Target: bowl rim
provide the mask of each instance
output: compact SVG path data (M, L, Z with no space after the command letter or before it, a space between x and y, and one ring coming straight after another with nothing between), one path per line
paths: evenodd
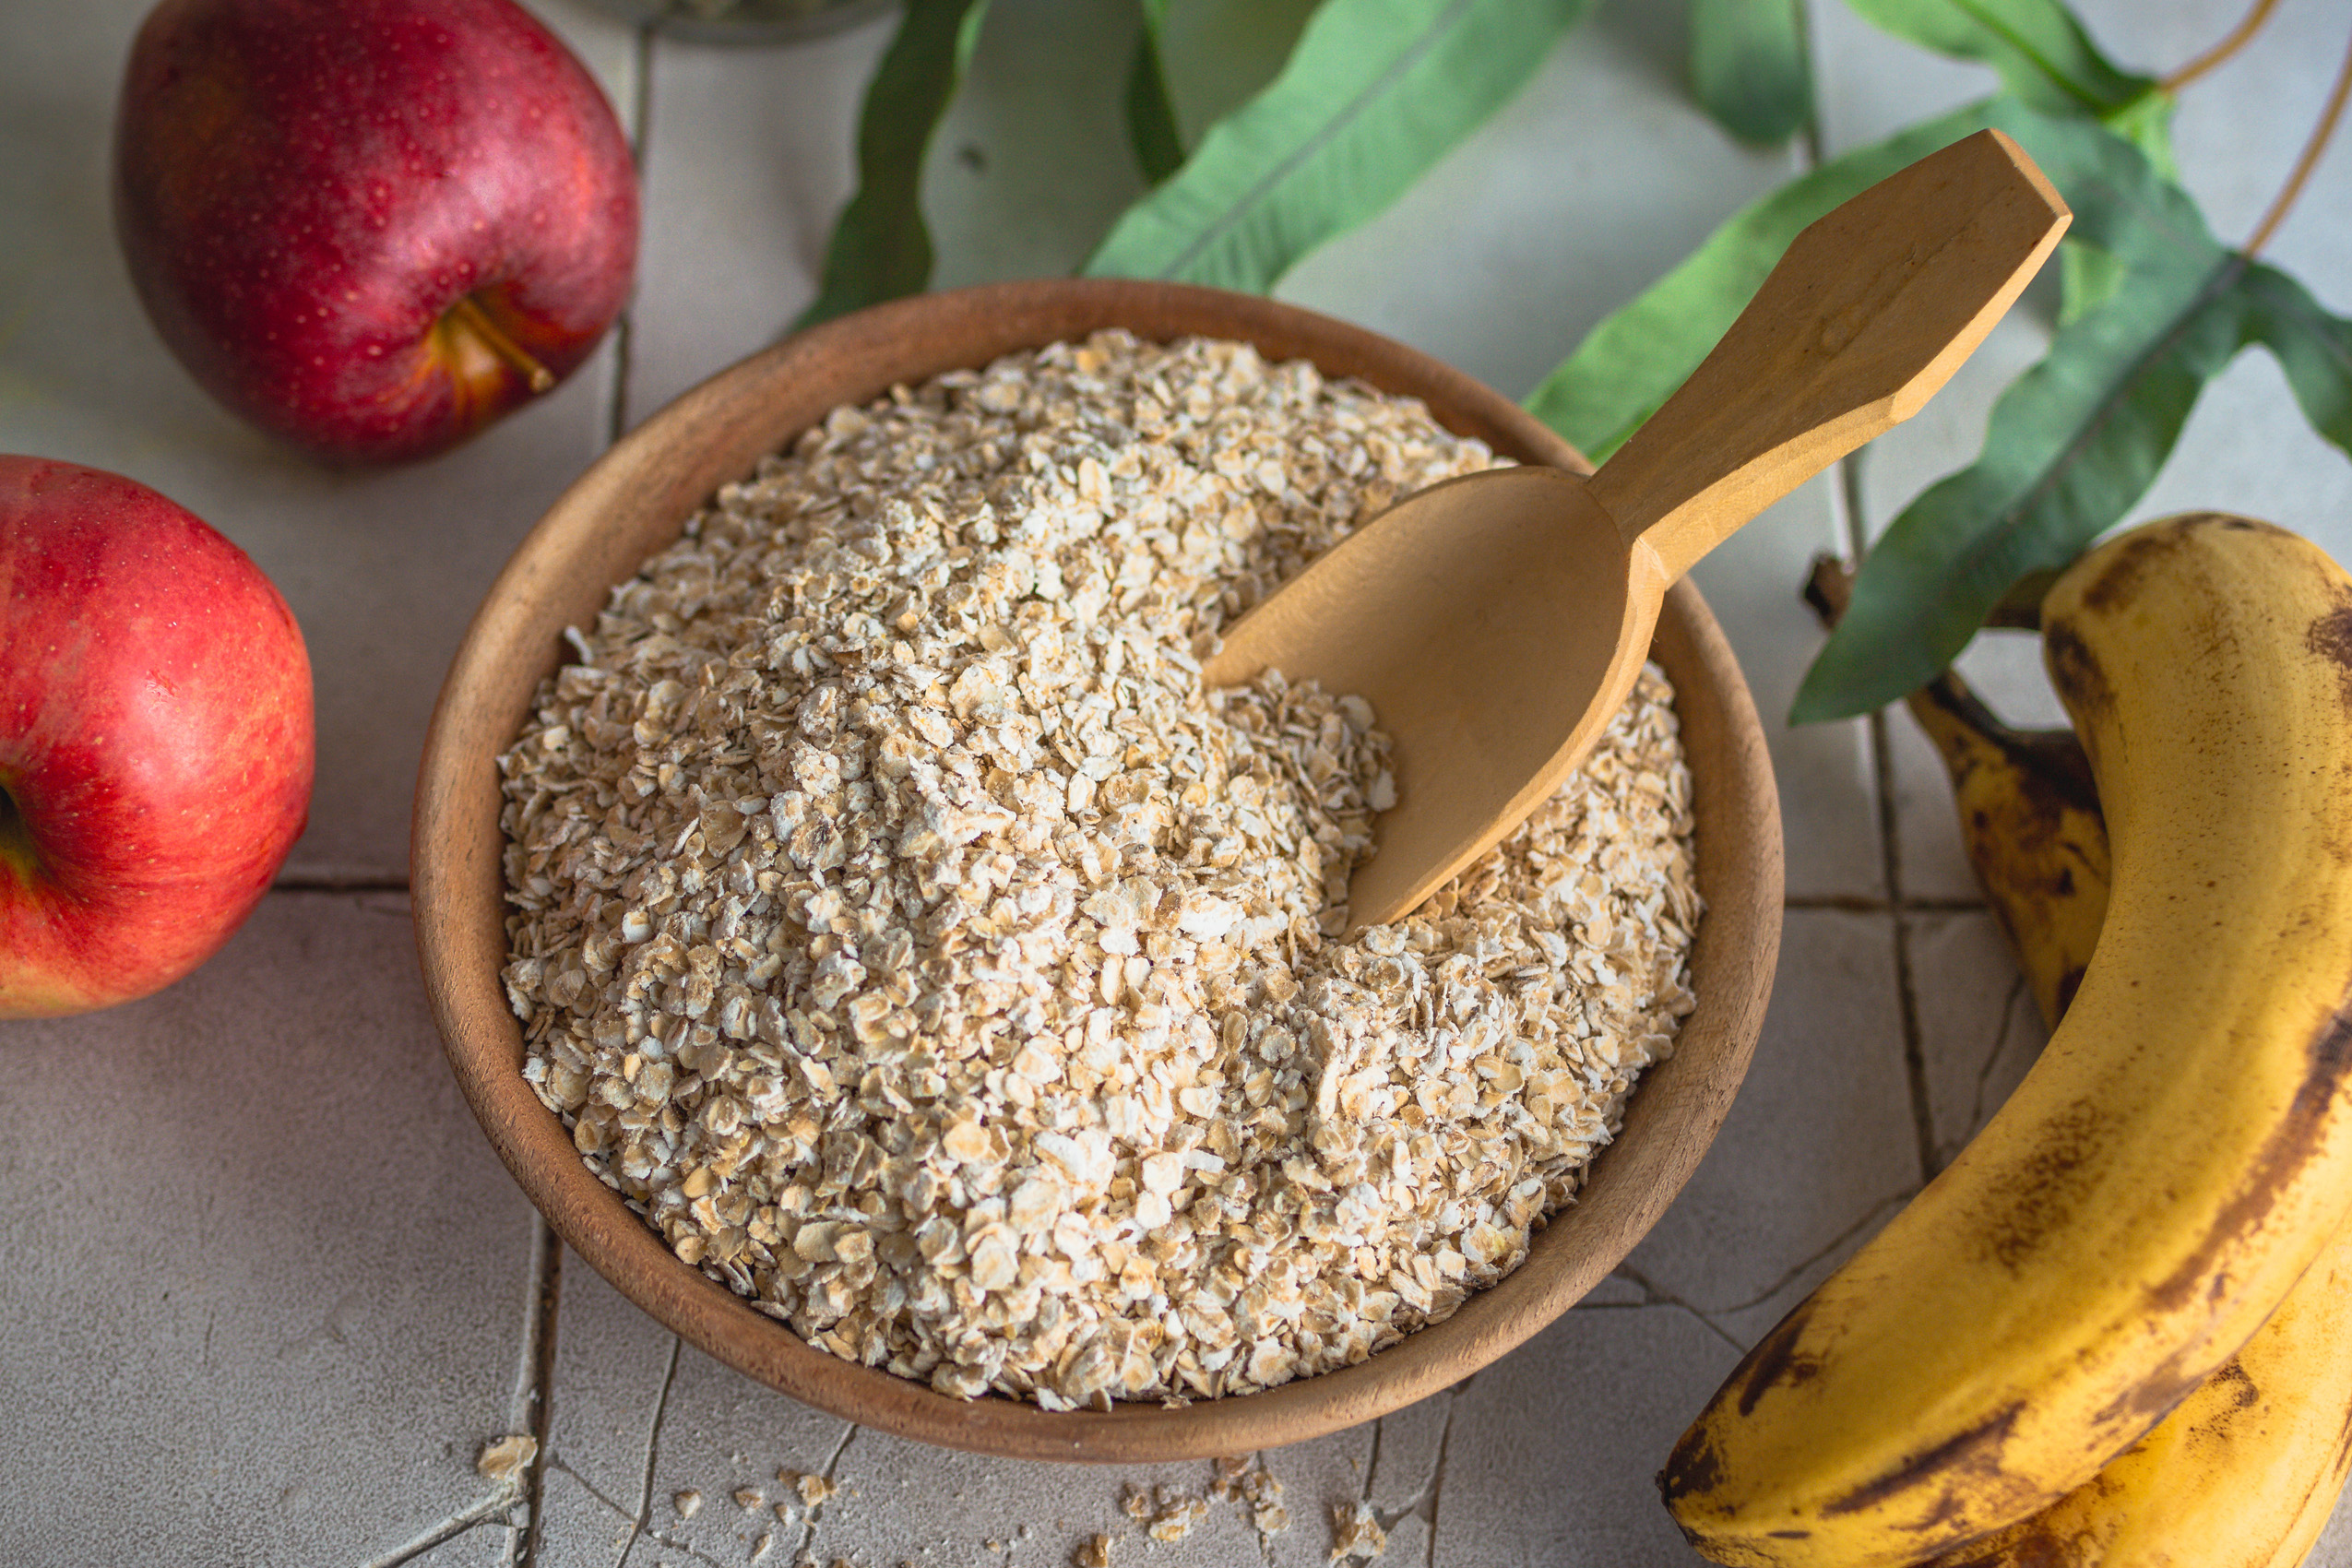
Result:
M498 978L506 950L497 757L517 731L540 681L564 659L563 628L589 623L609 595L713 493L841 403L861 404L952 368L980 368L1004 353L1117 327L1152 341L1195 334L1253 342L1270 362L1306 358L1323 374L1421 398L1443 424L1517 459L1590 473L1584 457L1514 402L1447 364L1361 327L1263 297L1156 281L1047 279L918 295L839 317L750 356L691 388L611 445L558 499L516 549L464 634L427 728L412 822L411 896L422 974L454 1075L502 1161L559 1237L635 1304L706 1352L802 1403L898 1436L998 1456L1115 1463L1217 1456L1301 1442L1368 1420L1452 1384L1534 1336L1609 1274L1671 1202L1720 1127L1752 1055L1773 978L1782 916L1783 853L1775 782L1754 706L1721 629L1687 579L1669 592L1651 653L1674 678L1694 795L1700 885L1708 903L1690 956L1694 1007L1670 1056L1645 1072L1616 1138L1589 1166L1576 1201L1538 1232L1517 1271L1364 1362L1264 1391L1184 1404L1118 1403L1111 1411L1051 1411L1000 1395L966 1401L814 1348L677 1257L582 1161L566 1130L519 1075L524 1042ZM647 518L629 529L605 526L613 516Z

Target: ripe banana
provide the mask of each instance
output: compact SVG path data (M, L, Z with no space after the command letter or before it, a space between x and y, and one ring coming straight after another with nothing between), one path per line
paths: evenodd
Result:
M2105 917L2111 872L2107 837L2086 755L2073 731L2013 729L1990 711L1956 672L1948 670L1905 699L1915 719L1938 750L1952 780L1966 852L2032 992L2046 1026L2054 1028L2081 981ZM1850 575L1832 557L1816 560L1804 596L1829 626L1842 615L1850 589Z
M2343 1224L2352 1199L2352 577L2295 535L2243 519L2201 515L2143 527L2091 552L2061 576L2043 603L2045 659L2089 755L2113 847L2114 882L2099 942L2074 1001L2025 1082L1954 1164L1752 1350L1677 1445L1659 1481L1668 1504L1697 1550L1725 1564L1895 1568L2019 1522L2091 1479L2245 1343Z
M2352 1223L2346 1224L2253 1337L2146 1434L2085 1483L2029 1519L1918 1565L1930 1568L2296 1568L2329 1519L2352 1464ZM2052 1027L2081 977L2107 906L2108 857L2102 817L2073 787L2089 788L2088 764L2071 731L2015 731L2002 724L1950 673L1907 699L1950 767L1971 862L2001 917L2013 954ZM1817 563L1806 597L1834 623L1847 578L1835 561Z
M1929 1561L1929 1568L2296 1568L2327 1523L2352 1464L2352 1227L2342 1228L2271 1317L2245 1346L2151 1431L2085 1484L2028 1520Z

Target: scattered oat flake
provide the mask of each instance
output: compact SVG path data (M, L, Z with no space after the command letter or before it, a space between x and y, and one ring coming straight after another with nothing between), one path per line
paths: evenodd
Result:
M673 1510L680 1518L691 1519L699 1512L704 1501L703 1493L699 1490L687 1489L674 1493L671 1502Z
M503 1483L512 1483L519 1479L536 1456L538 1450L537 1439L529 1434L517 1433L502 1436L484 1443L477 1456L476 1469L482 1477Z
M1696 921L1689 778L1665 677L1647 668L1585 766L1519 829L1408 918L1347 938L1346 887L1395 785L1375 710L1269 670L1241 688L1205 690L1198 664L1227 625L1398 495L1496 461L1406 400L1209 339L1155 345L1115 331L950 374L830 418L718 495L611 598L503 759L511 1004L524 1026L526 1082L564 1120L583 1159L689 1263L821 1349L971 1399L994 1390L1054 1410L1219 1396L1359 1363L1508 1275L1617 1130L1637 1077L1674 1048Z
M1333 1542L1328 1561L1335 1563L1349 1558L1376 1559L1384 1553L1387 1543L1385 1533L1377 1523L1373 1512L1368 1503L1359 1503L1354 1504L1337 1503L1333 1506Z
M755 1562L765 1557L774 1544L773 1533L763 1533L755 1538L752 1544L749 1560Z
M1163 1543L1172 1543L1183 1539L1209 1513L1209 1503L1204 1498L1181 1495L1162 1498L1146 1529L1149 1538Z
M760 1508L766 1502L765 1493L758 1489L746 1487L736 1491L731 1495L731 1499L738 1507L747 1512Z
M1073 1552L1072 1562L1075 1568L1111 1568L1112 1538L1107 1534L1098 1533L1084 1539Z

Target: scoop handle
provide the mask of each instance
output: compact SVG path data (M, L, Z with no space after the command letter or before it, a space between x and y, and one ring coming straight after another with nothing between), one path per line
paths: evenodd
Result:
M1918 411L1983 339L2045 261L2072 219L2064 201L2018 146L2001 131L1987 128L1907 166L1819 219L1798 235L1740 315L1689 380L1593 476L1588 492L1616 520L1629 545L1647 546L1669 584L1730 533L1825 467Z

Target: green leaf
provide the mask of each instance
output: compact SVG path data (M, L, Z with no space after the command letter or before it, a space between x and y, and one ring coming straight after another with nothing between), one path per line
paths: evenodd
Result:
M1124 104L1131 146L1147 185L1158 185L1182 167L1186 154L1168 87L1162 52L1162 40L1169 0L1139 0L1141 26L1126 84Z
M2312 425L2327 439L2352 456L2352 320L2329 315L2293 278L2265 264L2253 264L2239 284L2249 306L2248 338L2267 347L2277 359L2293 392Z
M2174 100L2154 79L2123 70L2105 56L2061 0L1848 0L1854 9L1886 30L1929 49L1992 65L2010 92L2044 114L2093 116L2139 147L2167 179L2178 178L2168 131ZM2061 244L2061 326L2077 319L2108 296L2122 279L2120 267L2080 239L2072 235Z
M1277 79L1241 108L1212 125L1181 172L1124 213L1083 268L1087 274L1176 279L1263 292L1309 250L1382 211L1453 146L1515 93L1592 0L1324 0Z
M2064 564L2128 511L2155 480L2203 386L2250 339L2261 313L2244 286L2249 263L2214 239L2192 201L2132 145L2088 121L2049 119L2001 100L1991 119L2021 142L2074 208L2074 229L2122 268L2122 286L2057 334L2048 353L1995 402L1980 459L1923 493L1894 520L1857 573L1851 605L1799 689L1792 722L1847 717L1881 706L1930 679L1956 655L2014 581ZM2275 318L2288 321L2298 303L2274 288Z
M2108 117L2127 110L2142 98L2159 89L2153 79L2122 70L2102 53L2061 0L1847 0L1852 8L1883 30L1929 49L1991 65L2010 92L2041 113Z
M1692 0L1690 11L1690 65L1694 95L1708 113L1735 137L1755 143L1781 143L1811 122L1813 113L1812 89L1801 0Z
M881 301L921 292L928 286L934 257L920 203L921 176L929 144L966 73L979 36L988 0L908 0L897 31L879 64L861 102L858 139L859 188L837 218L829 244L818 296L795 322L795 330Z
M1738 315L1796 234L1816 219L1889 174L1988 125L1990 103L1970 105L1822 165L1736 214L1681 263L1632 302L1595 326L1572 354L1525 399L1525 407L1597 462L1605 459L1684 382Z
M2097 116L2108 129L2135 146L2162 177L2178 184L2180 172L2169 128L2178 99L2156 86L2109 113Z
M2059 255L2062 284L2059 326L2069 325L2105 300L2123 281L2124 270L2111 256L2071 234L2061 244ZM2132 142L2164 178L2178 183L2178 167L2168 131L2176 100L2168 93L2154 90L2102 119L2108 129Z

